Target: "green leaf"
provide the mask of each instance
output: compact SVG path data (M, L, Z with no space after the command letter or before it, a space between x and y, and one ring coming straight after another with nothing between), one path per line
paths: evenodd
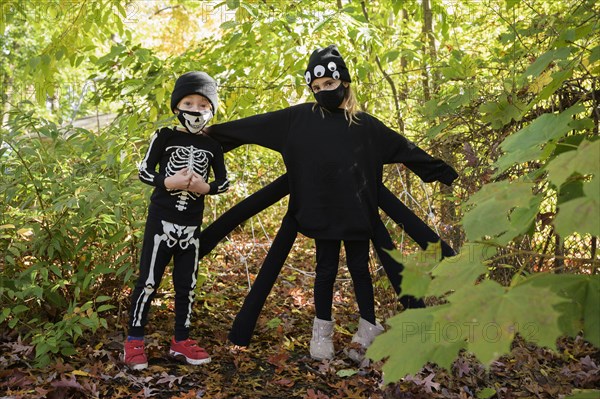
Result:
M535 99L530 102L522 111L520 116L522 117L526 115L533 107L536 104L540 101L545 100L553 94L562 86L564 82L572 76L573 70L574 69L570 68L565 70L555 72L551 75L552 81L543 88L538 94Z
M570 125L573 120L573 116L584 111L583 105L576 105L558 114L544 114L534 120L534 121L518 132L510 136L501 144L501 148L506 151L514 151L524 147L529 147L544 144L548 141L562 137L572 129Z
M402 293L405 295L411 295L420 298L424 297L427 293L431 282L431 278L427 272L423 268L407 267L404 264L405 268L402 273Z
M7 307L3 309L1 314L0 315L0 324L4 322L10 314L11 313L11 309L8 307Z
M430 139L433 139L440 135L445 128L450 125L450 121L444 121L438 125L431 128L427 130L426 136Z
M531 215L539 200L537 196L532 195L533 183L501 181L484 185L478 192L471 196L467 204L477 204L474 208L466 212L462 220L468 241L477 241L486 236L492 236L495 242L501 245L505 244L522 232L525 226L519 226L509 218L509 213L516 208L525 208L529 211L524 215ZM522 221L524 217L520 211L516 213L512 212L516 221Z
M590 50L589 61L591 63L593 63L599 60L600 60L600 45L598 45L596 46Z
M600 316L598 312L598 305L600 302L600 278L597 274L595 279L590 281L587 290L585 300L583 305L584 311L583 318L584 316L584 336L586 339L597 347L600 347Z
M588 233L596 236L600 235L600 176L595 176L591 181L583 184L583 191L586 196L573 199L560 205L555 219L553 223L558 234L563 236L567 236L575 232L584 234Z
M566 59L569 55L572 49L568 47L563 47L555 50L550 50L537 58L526 70L523 75L524 79L530 76L536 77L543 71L547 68L549 64L555 60L560 59Z
M564 397L564 399L598 399L600 396L600 390L584 390L576 389L574 390L573 390L571 395Z
M405 257L397 250L387 251L395 261L404 265L404 269L402 273L402 284L401 288L404 295L412 295L418 298L423 297L427 293L431 278L429 274L442 257L441 252L441 242L430 243L425 251L420 251Z
M24 312L30 309L26 306L21 304L12 308L12 314L16 315Z
M442 68L442 72L445 77L451 80L461 80L470 78L474 76L477 72L477 65L476 63L469 54L455 54L449 61L447 67Z
M397 59L400 53L400 51L398 50L390 50L392 51L388 51L383 57L384 60L389 63L390 62L392 62Z
M496 390L492 388L485 388L483 389L477 393L476 397L479 399L488 399L492 397L492 396L496 394Z
M542 147L552 140L556 140L562 137L572 130L571 122L574 115L585 110L582 105L576 105L559 114L545 114L537 118L531 123L522 129L506 138L501 145L506 154L501 157L494 165L497 169L495 176L499 175L511 166L517 163L540 159L542 152Z
M97 302L104 302L109 300L112 299L110 296L99 296L94 300Z
M478 285L471 288L458 291L447 298L451 305L444 314L443 320L469 326L468 335L463 335L468 343L468 349L486 366L500 356L510 352L510 346L517 332L521 332L525 339L541 346L555 347L555 341L562 333L558 326L559 313L553 307L565 300L547 288L528 285L520 285L510 288L504 287L494 281L486 280ZM535 306L523 306L530 302L532 298L544 298L544 301L537 301Z
M36 358L41 356L51 351L52 347L44 342L38 342L36 346Z
M569 180L561 185L559 193L557 199L557 205L560 207L562 204L577 198L584 196L583 187L583 179L578 179L576 180Z
M240 0L226 0L226 4L229 10L237 9L240 5Z
M336 375L342 378L346 377L350 377L358 373L358 371L354 369L341 369L336 372Z
M493 176L494 178L499 176L511 167L525 162L542 159L544 153L541 147L523 147L523 148L507 153L500 157L494 164L496 170Z
M576 151L570 151L562 153L547 164L546 169L548 172L548 179L558 187L564 183L569 177L575 173L579 173L583 175L590 174L600 174L600 139L593 142L585 140L578 146Z
M517 237L529 231L536 220L540 205L543 199L542 195L536 195L531 197L528 206L524 207L519 207L513 210L510 214L510 228L504 235L505 238L512 237L512 238Z
M62 355L67 356L71 356L76 354L77 352L77 350L71 345L64 347L60 351Z
M267 327L271 328L269 329L274 329L281 325L282 321L281 319L276 317L272 319L267 322Z
M449 370L459 351L466 346L463 339L445 339L443 330L441 330L440 313L447 309L448 305L442 305L429 308L419 309L409 309L389 319L387 323L392 328L377 337L367 351L367 356L372 359L379 360L389 356L383 367L385 383L397 381L409 374L415 374L428 362L433 362Z
M97 312L99 313L108 310L116 308L114 307L116 306L112 305L104 304L106 305L102 305L97 308Z
M466 243L456 256L444 258L433 270L432 274L434 278L427 291L427 295L436 296L440 296L450 291L459 289L464 286L469 285L474 285L476 279L482 274L487 273L488 269L483 262L487 259L496 254L496 249L490 245L480 244Z
M503 96L496 101L490 102L480 105L479 110L482 114L482 120L491 124L492 128L498 129L509 123L512 120L517 121L521 119L522 112L516 105L508 101L507 96Z

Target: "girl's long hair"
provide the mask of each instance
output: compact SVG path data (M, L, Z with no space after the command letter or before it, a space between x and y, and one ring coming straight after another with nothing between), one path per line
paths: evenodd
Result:
M355 94L350 84L349 84L346 91L346 102L344 110L345 116L348 121L351 126L353 123L358 124L359 120L358 113L360 112L358 102Z

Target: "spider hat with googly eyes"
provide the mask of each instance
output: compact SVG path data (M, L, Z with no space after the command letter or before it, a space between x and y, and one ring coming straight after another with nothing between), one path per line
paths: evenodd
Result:
M321 48L314 50L309 59L308 66L304 75L306 83L310 88L311 84L315 79L323 77L330 77L334 79L339 79L347 82L351 82L350 74L342 57L336 45L331 45L325 48Z

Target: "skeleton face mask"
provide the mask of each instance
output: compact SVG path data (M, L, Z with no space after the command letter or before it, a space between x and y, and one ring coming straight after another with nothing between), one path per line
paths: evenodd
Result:
M213 116L212 110L204 110L199 112L187 111L177 109L179 112L177 117L180 122L190 133L197 134L201 132L204 127L210 120Z

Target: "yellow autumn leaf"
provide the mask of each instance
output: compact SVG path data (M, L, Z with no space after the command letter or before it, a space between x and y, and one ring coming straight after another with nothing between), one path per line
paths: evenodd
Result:
M541 90L551 82L552 82L551 72L552 71L548 70L538 76L530 85L528 89L528 92L535 94L539 93Z

